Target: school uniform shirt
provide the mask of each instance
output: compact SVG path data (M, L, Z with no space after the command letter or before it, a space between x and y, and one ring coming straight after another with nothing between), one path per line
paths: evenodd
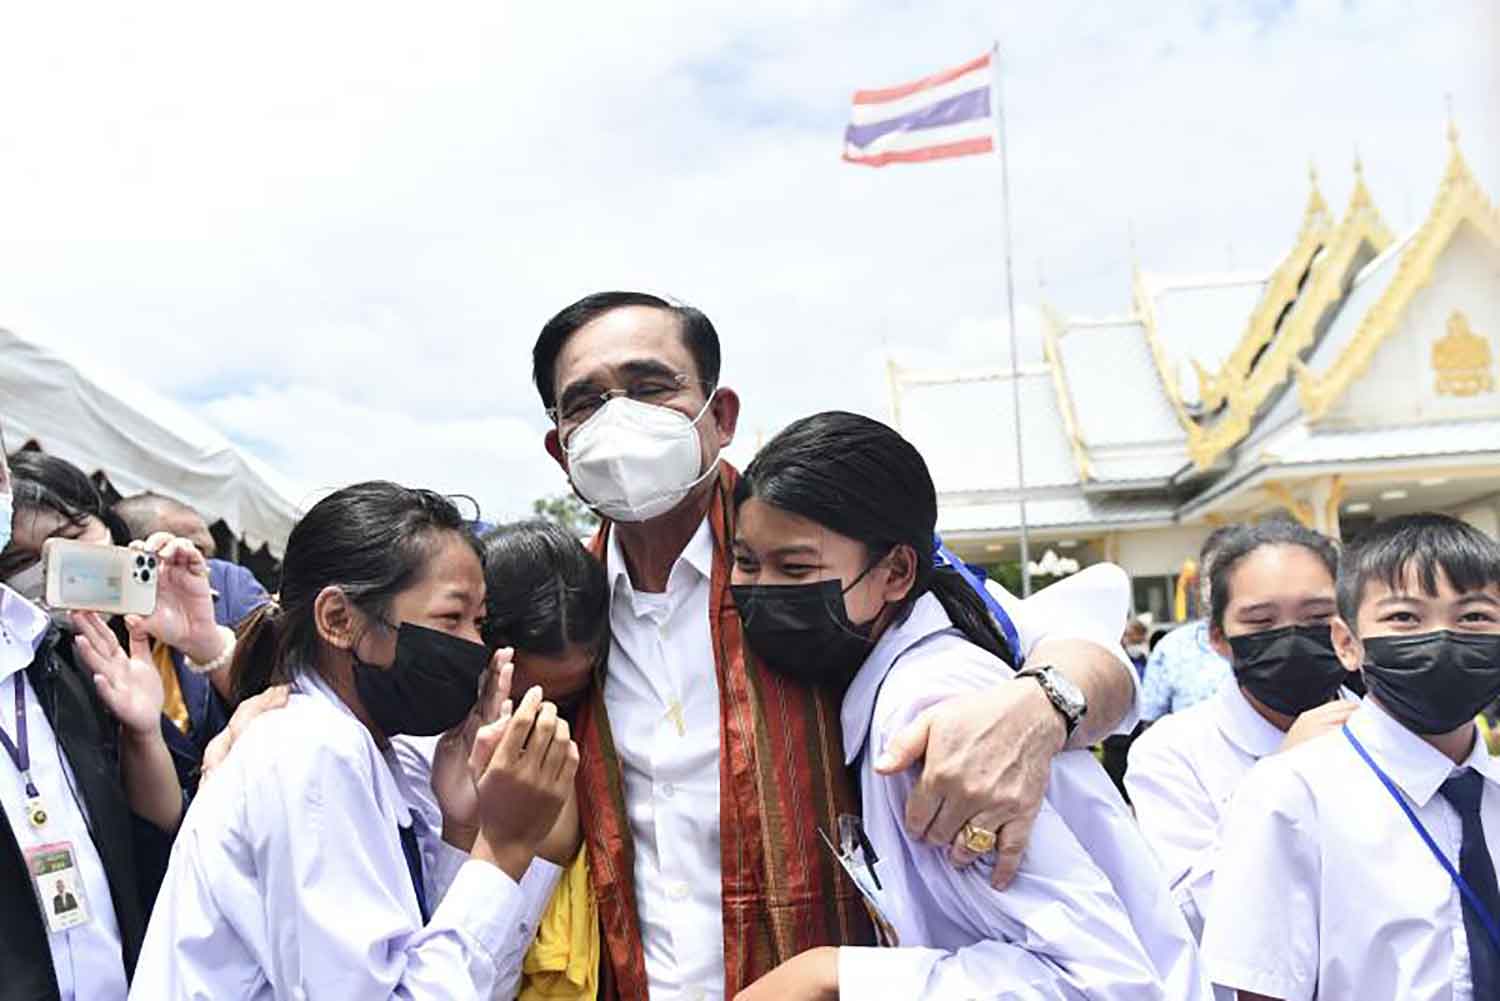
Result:
M1004 663L968 641L953 625L936 597L920 597L905 620L882 635L846 694L841 715L847 759L860 768L865 830L878 858L876 871L893 906L886 914L899 938L900 948L842 948L838 956L841 998L984 998L1198 999L1210 996L1191 931L1171 896L1153 856L1110 780L1088 751L1067 751L1054 760L1044 801L1015 880L1004 892L991 888L992 858L960 870L950 864L946 847L911 842L903 830L904 807L919 774L915 769L890 777L876 775L871 765L894 735L927 707L945 699L985 691L1013 673ZM1024 651L1034 647L1037 635L1023 608L1014 616ZM1074 614L1087 617L1096 611L1078 606Z
M73 848L78 878L92 919L86 924L46 936L61 1001L108 1001L126 998L127 980L122 949L122 937L104 864L90 832L89 821L73 792L78 786L38 696L24 672L32 662L51 622L46 612L0 584L0 722L13 742L17 740L14 677L19 673L23 679L31 776L48 810L48 822L39 830L29 823L23 781L9 755L0 751L0 804L14 841L22 853L49 843L69 842ZM33 885L28 878L23 884L5 887L5 894L18 902L33 897ZM9 971L0 970L0 997L14 984Z
M130 996L141 1001L170 1001L178 998L297 999L490 999L498 984L515 983L545 894L529 894L502 870L446 847L410 789L395 750L381 751L362 724L323 681L310 672L302 674L286 708L257 718L194 802L182 826L139 960ZM425 924L398 828L412 826L423 862L424 892L432 912Z
M1263 760L1244 778L1231 808L1213 891L1214 909L1204 936L1204 957L1215 983L1289 1001L1343 1001L1476 1001L1471 980L1469 951L1490 943L1467 941L1459 891L1383 784L1339 731ZM1479 741L1461 767L1393 720L1376 702L1366 699L1348 722L1349 729L1394 782L1445 856L1457 866L1462 839L1460 816L1437 791L1443 782L1466 767L1483 776L1482 826L1493 862L1500 867L1500 767Z

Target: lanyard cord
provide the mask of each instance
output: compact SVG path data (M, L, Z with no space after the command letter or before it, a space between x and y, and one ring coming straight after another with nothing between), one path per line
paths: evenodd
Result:
M1372 770L1395 800L1431 852L1447 872L1458 889L1463 899L1473 910L1485 928L1493 947L1500 953L1500 926L1460 873L1442 851L1390 778L1378 765L1346 724L1341 731L1359 755Z

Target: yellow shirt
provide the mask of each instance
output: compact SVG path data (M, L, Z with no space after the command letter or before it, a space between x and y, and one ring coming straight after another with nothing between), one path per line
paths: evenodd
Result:
M152 658L161 679L164 691L164 702L162 711L182 733L188 733L190 728L190 717L181 689L170 647L157 642L152 651Z
M581 847L575 859L563 875L539 924L537 935L522 963L523 976L517 1001L593 1001L597 997L601 939L597 908L588 879L586 848Z

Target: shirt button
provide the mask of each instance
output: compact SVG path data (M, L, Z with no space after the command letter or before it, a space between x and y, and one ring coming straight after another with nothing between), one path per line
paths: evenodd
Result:
M675 793L675 787L672 783L669 782L661 784L660 788L661 794L666 798L672 798Z
M673 901L680 901L686 899L689 893L689 888L685 883L679 882L674 882L668 885L667 894L668 898Z
M525 936L529 935L531 930L527 922L523 921L518 924L518 929L521 935Z

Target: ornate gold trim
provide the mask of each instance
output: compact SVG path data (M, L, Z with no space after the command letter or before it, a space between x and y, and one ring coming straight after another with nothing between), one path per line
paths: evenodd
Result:
M1347 491L1343 475L1335 474L1331 479L1329 486L1329 494L1324 506L1324 523L1328 530L1328 534L1335 539L1341 538L1341 527L1340 510Z
M1494 392L1494 357L1488 339L1473 331L1466 314L1462 310L1454 309L1447 323L1447 333L1433 344L1431 351L1431 364L1436 377L1435 390L1437 394L1466 397Z
M1269 278L1265 289L1235 347L1217 371L1211 373L1194 360L1193 364L1199 383L1202 406L1205 412L1212 412L1225 402L1235 387L1242 384L1257 354L1272 338L1276 330L1276 321L1288 304L1296 300L1299 293L1299 283L1320 246L1328 242L1334 231L1334 223L1327 204L1319 189L1316 168L1309 164L1309 192L1301 223L1293 246Z
M1299 355L1313 343L1321 316L1345 294L1345 278L1364 244L1380 253L1395 239L1376 208L1364 182L1362 167L1356 162L1356 182L1343 218L1328 238L1308 282L1279 331L1246 377L1227 388L1227 410L1197 438L1189 443L1189 453L1200 469L1211 465L1250 432L1257 411L1274 390L1284 383L1299 360Z
M1081 481L1086 482L1095 478L1093 465L1082 437L1071 392L1061 360L1059 340L1067 332L1064 321L1049 304L1042 304L1044 355L1051 371L1053 386L1064 425L1065 433L1070 443L1075 468Z
M1158 334L1153 301L1139 267L1134 267L1132 271L1132 288L1133 310L1142 325L1157 373L1169 402L1186 434L1190 453L1194 444L1201 438L1202 429L1187 410L1183 402L1177 378L1171 367L1165 347Z
M1322 420L1351 384L1367 370L1379 346L1392 332L1417 292L1429 283L1438 259L1461 224L1470 223L1483 237L1500 249L1500 211L1492 204L1470 170L1458 145L1456 128L1450 122L1448 134L1450 153L1445 173L1431 211L1402 254L1395 273L1378 300L1361 319L1353 338L1336 360L1324 371L1316 374L1300 361L1294 362L1300 400L1307 421Z
M1305 528L1316 530L1315 519L1315 510L1312 504L1297 497L1287 485L1280 481L1271 480L1262 484L1262 489L1279 505L1285 508Z

